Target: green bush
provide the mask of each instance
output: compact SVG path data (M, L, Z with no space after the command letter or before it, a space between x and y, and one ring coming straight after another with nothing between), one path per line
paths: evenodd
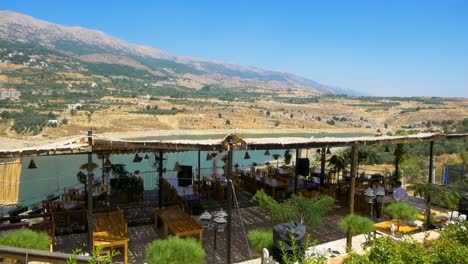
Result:
M192 238L185 238L183 239L175 237L169 237L168 239L162 240L156 240L151 243L146 249L145 257L145 261L149 264L158 264L162 263L171 264L199 264L203 263L205 258L206 254L201 244Z
M8 246L22 248L42 250L49 250L51 241L48 235L44 233L41 233L26 229L25 230L17 231L0 236L0 245L4 246Z
M248 237L250 242L254 247L257 252L261 254L263 249L263 248L267 248L271 253L271 251L273 244L273 234L272 230L268 230L256 229L248 232Z
M339 225L342 230L346 232L350 231L352 235L354 235L373 232L375 230L374 223L370 218L364 217L352 214L349 214L339 222Z
M452 263L468 263L468 222L465 221L464 223L451 225L441 231L439 239L432 241L426 241L422 244L410 239L405 239L401 241L396 241L389 237L385 237L379 238L373 241L368 252L363 255L359 255L355 253L348 254L343 262L346 264L368 264L373 263L377 264L384 263L395 263L408 264L431 263L441 264Z

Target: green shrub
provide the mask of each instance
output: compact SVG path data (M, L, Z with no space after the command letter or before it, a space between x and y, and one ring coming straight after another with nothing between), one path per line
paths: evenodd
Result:
M248 237L250 242L254 247L257 252L261 254L263 249L263 248L267 248L271 253L271 251L273 244L273 234L272 230L268 230L256 229L248 232Z
M418 210L414 207L404 202L397 202L389 205L385 210L388 214L390 214L392 218L398 219L398 230L397 228L398 232L400 228L400 220L416 220L418 216Z
M370 218L364 217L352 214L349 214L339 222L339 225L342 230L346 232L350 231L352 235L354 235L373 232L375 230L374 223Z
M50 245L51 241L48 235L44 233L41 233L26 229L25 230L17 231L0 236L0 245L7 246L22 248L42 250L49 250Z
M203 263L206 254L201 244L192 238L185 238L183 239L175 237L169 237L168 239L162 240L156 240L151 243L146 249L145 257L145 261L149 264L158 264L162 263L173 264L199 264Z

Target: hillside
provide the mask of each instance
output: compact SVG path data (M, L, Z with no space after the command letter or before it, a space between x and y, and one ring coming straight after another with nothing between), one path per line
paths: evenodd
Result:
M79 27L66 27L40 20L14 12L0 11L0 38L2 42L0 47L14 49L21 52L20 45L39 47L42 51L38 54L27 52L23 58L13 58L18 62L26 63L33 56L40 55L45 61L56 62L70 71L92 74L109 77L110 79L126 77L135 78L147 85L160 86L174 86L184 88L198 89L206 85L214 85L226 88L253 87L272 90L279 89L309 89L317 94L344 92L353 92L321 84L309 79L287 73L264 70L262 69L195 58L174 56L155 48L129 44L124 41L108 35L103 32ZM56 69L48 63L48 70L61 70ZM95 68L107 68L102 71L96 71ZM2 60L8 60L5 56Z
M54 138L82 133L92 126L97 133L114 132L168 130L173 131L218 131L257 130L267 133L291 130L325 132L373 133L379 130L384 133L400 130L427 131L455 131L457 122L468 118L468 100L464 98L396 98L354 97L336 94L346 91L320 84L312 80L290 74L270 71L255 68L172 55L157 49L129 44L100 32L77 27L64 27L12 12L0 11L0 88L14 88L22 94L18 100L0 100L0 135L12 138L27 138L35 135L40 138ZM58 120L58 126L48 124L48 120Z

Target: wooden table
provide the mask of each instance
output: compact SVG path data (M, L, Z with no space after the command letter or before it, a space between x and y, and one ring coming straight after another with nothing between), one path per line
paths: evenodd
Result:
M258 182L263 182L267 188L271 189L271 195L274 199L276 196L276 191L279 190L287 190L289 186L289 183L285 181L280 180L268 177L263 177L259 175L255 175L256 179Z
M198 235L200 244L202 244L203 229L201 225L196 222L193 218L182 210L177 207L170 207L166 208L158 209L157 208L155 218L155 223L157 227L158 218L160 218L163 224L164 232L164 238L167 238L169 229L176 237L182 237L189 236Z

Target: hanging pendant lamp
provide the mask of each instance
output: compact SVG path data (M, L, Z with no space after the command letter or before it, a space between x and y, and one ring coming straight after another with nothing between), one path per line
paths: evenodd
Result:
M321 149L317 149L316 151L318 155L319 154L321 153Z
M28 169L36 169L37 167L35 162L32 158L28 166Z
M273 154L274 159L277 160L278 160L279 156L280 157L282 156L279 154Z
M206 159L207 161L212 160L212 158L210 154L211 153L207 153Z
M106 158L105 162L104 163L104 167L111 167L112 165L112 164L109 158Z
M250 159L251 158L247 150L244 157L244 159Z
M137 154L139 153L136 153L134 158L133 161L135 163L137 163L142 161L142 158Z
M390 152L390 150L388 146L386 146L385 151L386 152Z
M149 159L149 158L148 154L145 154L144 159Z
M326 151L326 154L331 154L331 149L328 147Z
M174 166L173 171L177 171L178 172L182 171L182 169L178 161L177 160Z
M270 156L271 155L268 149L267 149L264 154L266 156Z

